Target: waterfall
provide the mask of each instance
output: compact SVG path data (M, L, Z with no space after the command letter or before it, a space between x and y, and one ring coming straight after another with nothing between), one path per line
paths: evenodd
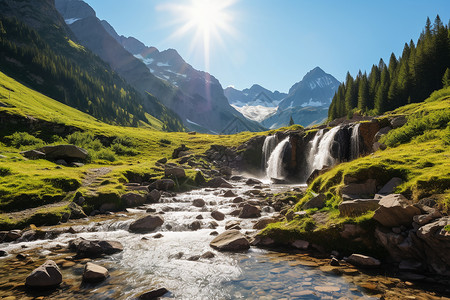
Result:
M277 143L277 137L274 135L270 135L272 136L268 136L265 138L262 150L262 162L263 170L266 170L268 166L268 161L270 157L271 154L275 148Z
M311 142L310 141L311 145L308 157L308 177L315 169L320 170L326 166L333 166L336 162L332 156L330 151L333 144L336 133L340 130L340 126L336 126L324 134L324 129L319 131Z
M359 131L360 123L359 123L355 125L352 130L351 141L351 159L355 159L359 157L360 153L360 138Z
M288 146L289 142L289 137L288 137L278 144L272 152L268 160L267 165L267 169L266 173L268 178L275 178L280 179L284 178L283 161L283 155L286 147Z

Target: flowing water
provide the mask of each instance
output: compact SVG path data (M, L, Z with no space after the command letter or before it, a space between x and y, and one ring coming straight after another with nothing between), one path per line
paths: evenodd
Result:
M333 144L336 133L341 129L338 125L325 133L323 129L318 132L310 143L310 148L307 161L308 165L308 177L315 169L320 170L326 166L332 166L338 162L332 157L331 152L331 148Z
M360 140L360 136L359 131L360 123L359 123L355 125L352 130L351 141L351 159L356 159L359 157L360 153L360 145L361 141Z
M283 166L283 155L285 150L289 143L289 137L287 137L277 145L271 154L269 158L266 171L266 175L268 179L274 178L279 179L284 179L285 175L285 174Z
M222 196L224 191L220 189L201 189L195 191L161 198L161 203L149 204L144 208L153 208L165 218L164 225L155 232L147 234L135 234L127 232L128 226L134 220L145 214L144 209L134 209L88 222L71 224L77 234L65 233L52 240L42 240L5 244L0 245L11 255L0 259L0 297L13 295L21 299L30 299L34 296L49 296L44 299L133 299L144 291L163 286L171 292L163 298L187 299L305 299L349 297L354 298L368 298L359 287L351 283L349 279L323 272L317 268L318 264L308 261L306 254L286 253L277 253L252 247L247 253L230 253L214 251L209 245L213 231L223 232L226 221L235 220L240 222L241 232L250 234L256 230L252 229L255 219L240 219L229 215L237 206L231 199ZM66 248L69 241L78 237L121 241L125 251L93 261L109 269L111 276L105 281L95 285L81 284L81 276L86 259L77 261ZM62 260L69 263L69 267L62 267L63 283L60 288L45 294L33 293L22 287L29 272L47 259ZM249 187L242 181L232 181L234 192L245 199L256 199L251 193L260 194L262 200L266 195L292 190L293 186L267 185ZM215 221L219 224L215 230L212 226L211 211L216 209L226 214L225 221ZM34 262L29 263L17 261L15 254L24 252L29 253ZM189 230L189 224L198 219L202 224L202 229L195 231ZM192 201L199 198L206 200L206 206L199 208L193 206ZM262 217L274 214L273 208L263 207ZM197 257L208 251L212 251L216 255L209 259ZM163 235L159 238L153 238L158 233Z
M262 150L262 162L263 170L266 170L268 165L268 161L271 155L277 144L277 137L274 135L270 135L265 138Z

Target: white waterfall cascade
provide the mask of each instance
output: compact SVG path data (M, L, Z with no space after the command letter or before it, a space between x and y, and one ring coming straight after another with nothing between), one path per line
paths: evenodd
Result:
M321 170L325 166L333 166L336 162L332 156L330 151L336 134L340 129L340 126L336 126L327 132L325 134L323 129L319 131L311 142L311 146L310 151L308 157L308 176L316 169Z
M266 170L268 166L268 161L270 157L271 154L275 148L277 144L277 137L274 135L270 135L265 138L262 150L262 156L263 162L262 160L263 169Z
M285 150L289 143L289 137L287 137L287 138L280 142L275 148L272 152L268 160L267 165L266 174L269 179L273 178L282 179L284 178L284 171L282 163L283 163L283 154Z
M360 153L360 136L359 131L360 123L359 123L355 125L352 130L351 141L351 159L355 159L359 157Z

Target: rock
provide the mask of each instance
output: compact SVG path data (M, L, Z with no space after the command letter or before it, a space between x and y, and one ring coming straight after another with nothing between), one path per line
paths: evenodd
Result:
M261 214L259 213L261 212L259 207L248 204L244 204L241 211L240 210L239 218L256 218L260 217Z
M110 255L119 252L123 251L123 246L120 242L116 241L96 240L86 240L82 238L78 238L69 242L69 248L77 252L77 256L80 257L96 258L106 254L106 255Z
M341 290L338 286L334 286L328 285L330 286L315 286L314 289L319 292L327 293L338 292Z
M84 197L80 196L81 197L78 197L77 201L76 199L76 204L81 205L86 201Z
M393 129L395 129L404 126L407 122L407 120L405 116L399 116L391 120L391 125Z
M146 198L147 202L152 203L156 203L160 200L161 196L161 192L156 189L153 189L148 193Z
M255 223L253 227L253 229L257 229L259 230L263 229L269 224L277 222L278 221L274 218L268 217L264 218L262 218Z
M381 128L375 135L373 140L374 142L374 143L379 141L381 137L388 133L391 129L392 131L392 127L388 126Z
M352 183L348 184L343 187L342 187L340 191L341 195L346 195L350 197L351 198L356 199L363 198L363 196L372 196L377 192L376 187L376 180L374 179L369 179L364 183Z
M410 226L412 222L415 215L421 214L420 209L414 206L409 204L408 200L401 194L391 194L382 198L379 203L380 207L376 210L373 218L381 224L386 227L397 227L403 225Z
M226 222L225 226L225 230L228 230L233 228L233 227L241 225L240 224L240 222L235 220L231 220L227 222ZM237 229L236 227L235 229Z
M65 160L61 159L59 159L55 161L55 164L64 166L68 166L68 164Z
M199 221L196 221L192 222L192 223L188 225L188 227L190 230L195 231L201 228L201 222Z
M379 150L384 150L388 147L386 145L379 142L375 142L372 147L372 151L375 152Z
M158 215L148 215L146 216L141 218L137 220L130 224L129 231L132 232L151 232L164 223L164 219L160 216Z
M225 176L231 176L232 174L232 169L230 167L226 166L222 167L219 170L220 173Z
M8 255L8 253L4 250L0 250L0 257L4 257Z
M321 169L322 170L314 169L314 170L307 179L306 182L308 186L320 175L324 174L332 168L326 166Z
M51 260L47 260L44 264L33 270L30 275L26 279L26 286L34 288L49 288L58 286L62 281L62 275L59 268L55 262Z
M229 213L231 216L239 216L239 213L240 215L242 209L236 209Z
M360 236L366 233L365 230L362 229L361 226L353 224L345 224L343 225L343 229L340 233L340 235L342 238L349 239L356 236Z
M373 211L377 209L379 206L379 200L371 199L354 199L356 200L351 200L343 201L338 207L340 212L340 216L345 217L352 217L361 215L369 211Z
M203 207L207 204L206 203L203 199L194 199L192 204L194 205L192 206L199 207Z
M249 178L246 182L247 185L252 185L261 184L263 183L259 180L254 178Z
M333 266L340 266L339 260L333 257L330 262L330 265Z
M217 228L219 225L216 221L211 221L208 226L208 228L213 229Z
M228 197L228 198L232 197L236 197L237 195L231 190L229 190L223 194L223 197Z
M244 201L242 197L237 197L235 198L234 198L232 202L235 203L242 203Z
M167 177L184 178L186 177L185 171L183 168L179 167L175 167L167 166L166 164L165 171L165 176Z
M217 231L213 231L209 234L212 236L217 236L218 234L218 232Z
M68 207L70 210L70 219L79 219L87 217L82 208L82 207L73 202L69 203Z
M173 189L175 187L175 183L173 180L169 179L162 179L158 180L149 185L149 189L151 190L154 189L166 191Z
M234 187L223 178L221 177L216 177L207 182L207 186L209 187L216 188L222 187L223 188L232 188Z
M137 298L140 300L150 300L157 299L160 297L164 296L169 291L165 288L160 288L158 289L146 292L142 294Z
M215 254L213 252L209 251L206 252L201 255L201 258L206 259L210 259L215 257Z
M87 262L84 269L83 276L83 281L85 282L94 283L104 281L109 275L109 273L107 269L101 266L88 262Z
M14 241L18 239L22 236L22 234L20 230L12 230L8 231L4 231L0 232L0 242L10 242Z
M302 209L309 209L316 208L320 209L324 207L325 205L326 197L324 194L320 194L314 197L304 204L303 205Z
M46 154L40 151L34 150L30 150L28 151L24 151L20 152L20 154L29 159L44 159Z
M402 260L399 265L399 270L406 271L421 271L423 268L423 264L420 262L413 260Z
M351 264L356 266L365 267L377 267L381 265L380 261L372 257L360 254L353 254L347 258L346 261Z
M172 154L172 158L174 159L179 158L181 157L190 154L187 152L191 149L187 147L183 144L181 146L175 149L174 150Z
M168 158L164 158L157 160L157 162L162 164L166 164L168 160L166 159Z
M186 259L189 261L198 261L200 259L200 255L196 255L192 256Z
M229 230L220 234L215 238L211 241L210 245L211 247L220 251L241 251L246 250L250 248L250 244L243 234L236 230Z
M222 212L216 210L211 212L211 215L215 220L220 221L224 220L225 216Z
M442 217L442 216L441 212L437 209L432 209L432 212L422 215L417 215L413 217L413 221L419 225L421 225L419 226L425 225L438 218Z
M384 185L382 189L379 190L375 196L375 199L380 199L384 196L386 196L393 193L396 187L402 184L403 182L402 178L394 177L389 182Z
M54 146L45 146L36 150L45 153L46 159L55 160L61 159L76 160L80 160L85 161L88 156L88 152L84 149L81 148L74 145L58 145Z
M295 240L291 245L296 248L299 249L304 250L308 249L308 248L310 244L308 241L300 240Z
M142 205L146 202L146 198L140 194L131 193L127 193L123 195L122 194L121 199L126 207L136 207Z
M116 204L114 203L103 203L100 207L99 209L99 213L104 213L118 210L118 208ZM95 212L94 210L93 212Z

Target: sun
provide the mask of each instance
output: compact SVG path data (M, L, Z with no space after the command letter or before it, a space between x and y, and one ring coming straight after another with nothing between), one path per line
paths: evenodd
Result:
M233 15L229 8L239 0L190 0L184 4L175 4L165 5L159 8L171 12L173 18L172 23L176 24L178 28L170 38L178 38L184 36L192 35L190 48L192 52L196 52L199 48L204 57L205 71L209 72L209 62L211 53L212 43L223 45L223 37L226 35L237 35L232 25L233 21Z

